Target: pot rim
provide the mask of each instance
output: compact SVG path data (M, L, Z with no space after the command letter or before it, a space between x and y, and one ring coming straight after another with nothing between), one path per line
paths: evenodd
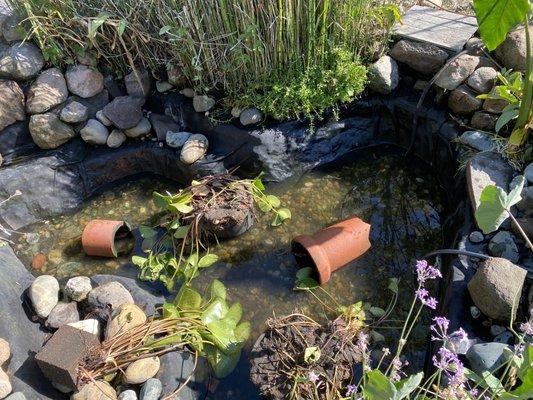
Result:
M326 253L323 249L314 239L311 235L299 235L293 239L293 243L299 243L302 247L309 255L314 264L315 269L318 273L320 286L321 285L328 282L331 276L331 264L329 258Z

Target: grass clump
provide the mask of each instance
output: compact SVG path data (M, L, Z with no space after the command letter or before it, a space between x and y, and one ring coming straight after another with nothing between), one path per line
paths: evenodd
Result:
M232 105L257 107L267 114L280 118L311 117L336 104L353 100L363 89L367 71L362 65L372 60L385 49L390 29L399 16L397 7L382 0L152 0L8 0L16 10L27 17L28 34L40 44L46 58L54 64L71 63L75 56L91 50L114 70L124 74L130 67L143 66L156 71L163 65L181 71L185 81L199 93L222 93Z

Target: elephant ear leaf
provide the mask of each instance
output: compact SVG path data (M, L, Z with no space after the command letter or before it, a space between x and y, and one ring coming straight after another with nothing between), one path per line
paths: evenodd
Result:
M490 51L495 50L505 39L507 34L512 28L526 20L527 16L531 9L531 5L529 0L474 0L473 4L477 19L481 38Z

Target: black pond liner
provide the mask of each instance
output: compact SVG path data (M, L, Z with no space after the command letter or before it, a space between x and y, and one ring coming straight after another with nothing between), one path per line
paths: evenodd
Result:
M341 163L356 152L386 145L393 146L402 153L408 149L409 155L425 162L435 173L447 198L445 215L446 219L442 225L446 247L454 248L461 238L471 231L472 223L464 179L457 176L457 155L452 141L459 132L445 116L445 111L432 108L422 109L416 132L412 132L411 128L417 100L416 96L409 94L391 99L375 98L359 102L342 114L345 119L328 125L327 129L318 129L310 136L306 125L298 122L281 123L255 130L224 124L213 124L203 115L186 111L191 108L180 98L176 100L168 99L164 106L165 111L177 108L185 130L204 133L210 139L210 153L207 159L187 167L179 161L179 152L152 141L131 141L116 149L90 147L79 140L74 140L54 151L38 152L0 168L0 197L5 197L19 188L24 194L0 210L2 221L18 229L31 224L42 218L75 211L85 200L119 182L144 174L154 174L186 185L194 178L239 167L238 174L250 176L263 170L271 180L288 173L301 174L318 166L326 168ZM444 276L439 285L440 308L437 313L450 317L452 330L460 326L469 331L464 305L468 302L465 284L474 271L456 258L442 256L441 267ZM428 360L433 351L430 343L427 354ZM266 142L265 137L279 141Z

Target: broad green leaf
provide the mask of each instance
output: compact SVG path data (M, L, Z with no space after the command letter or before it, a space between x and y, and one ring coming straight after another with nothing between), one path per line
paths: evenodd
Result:
M88 36L90 39L94 39L96 35L97 30L102 26L111 15L109 13L103 12L105 13L100 13L95 19L90 21L88 25Z
M206 345L204 349L206 357L214 372L216 377L220 379L227 377L236 367L240 358L241 353L242 352L238 351L232 354L225 354L211 345Z
M313 269L310 267L306 267L299 269L296 274L296 279L299 280L306 278L312 277L313 275Z
M505 390L502 384L499 379L487 371L484 371L481 376L466 368L465 367L464 372L466 377L484 389L489 388L495 393L499 393Z
M132 256L132 263L137 266L139 267L143 267L146 263L147 262L147 258L138 256Z
M226 290L225 286L220 280L216 279L212 281L212 282L209 289L211 298L213 300L219 298L225 300L226 298Z
M389 281L388 289L395 294L398 294L399 286L399 279L397 278L390 278Z
M192 310L199 309L201 305L201 301L202 299L200 294L194 289L186 285L183 285L177 295L174 301L175 306L182 310Z
M507 196L504 190L494 185L489 185L484 188L480 197L480 204L475 213L475 217L479 227L486 234L490 233L498 229L500 226L508 216L505 209L506 205Z
M310 364L317 362L320 359L321 355L321 351L319 347L316 346L306 347L304 354L304 359L305 363Z
M533 345L527 343L525 349L523 353L524 359L523 363L520 368L518 374L521 380L528 372L528 371L533 369Z
M166 196L161 194L157 192L153 192L153 195L152 195L154 203L157 207L166 209L170 201L170 200L169 196Z
M208 325L215 321L222 320L226 315L228 311L228 307L227 306L226 301L220 298L218 298L211 303L202 314L201 318L203 325Z
M292 217L291 212L289 209L285 208L282 208L277 210L277 214L280 218L283 221Z
M265 191L265 187L260 177L258 177L253 180L253 184L258 190L262 192Z
M375 317L381 317L385 315L385 310L379 307L371 306L368 311Z
M121 19L117 28L117 32L119 36L122 36L124 33L127 25L127 21L123 19Z
M140 235L145 239L149 239L153 238L157 236L157 231L154 229L150 227L141 225L139 228Z
M171 208L176 210L179 212L184 214L188 214L192 212L194 209L193 207L187 204L181 203L177 202L179 203L172 203L168 206L171 207Z
M163 318L176 318L180 316L179 312L174 304L168 303L164 303L162 308L163 314Z
M272 195L268 195L267 194L266 199L270 204L271 206L275 208L279 207L281 203L280 199L276 196Z
M397 394L394 398L394 400L400 400L405 398L409 396L413 391L417 389L421 382L424 374L421 372L417 373L417 374L410 376L395 383L395 386L397 390Z
M206 268L211 266L218 261L219 257L215 254L210 253L202 257L201 258L198 263L198 267L201 268Z
M530 0L474 0L473 4L477 19L481 38L489 50L492 51L505 40L507 34L514 26L526 20L527 15L531 9Z
M393 383L380 371L376 369L371 371L367 373L367 382L364 388L363 392L365 400L394 400L397 394L397 390Z
M518 181L514 189L510 191L508 195L507 194L506 205L507 209L509 209L514 205L518 203L522 200L521 194L525 183L525 177L523 176L518 176Z
M234 303L229 309L227 315L226 313L225 320L229 323L235 328L241 319L243 314L243 310L241 305L239 304L241 303Z
M230 323L224 319L218 319L210 322L206 324L206 325L210 332L210 334L206 335L217 347L219 349L226 354L230 354L237 350L238 350L238 342L235 336L234 329L236 328Z
M183 239L187 236L189 229L189 225L185 225L187 226L181 226L177 227L173 235L176 239Z
M512 107L514 108L510 108L502 113L498 119L496 123L495 128L496 132L499 132L503 127L504 126L512 120L517 118L519 113L519 109L516 107Z
M513 131L510 137L509 138L509 144L515 146L519 147L520 146L524 143L528 136L528 128L526 127L518 127L513 130Z
M236 340L241 344L244 344L249 338L251 334L251 324L248 322L242 322L236 327L234 331Z
M317 288L319 284L315 279L311 278L303 278L305 279L298 280L294 289L295 290L309 290Z

